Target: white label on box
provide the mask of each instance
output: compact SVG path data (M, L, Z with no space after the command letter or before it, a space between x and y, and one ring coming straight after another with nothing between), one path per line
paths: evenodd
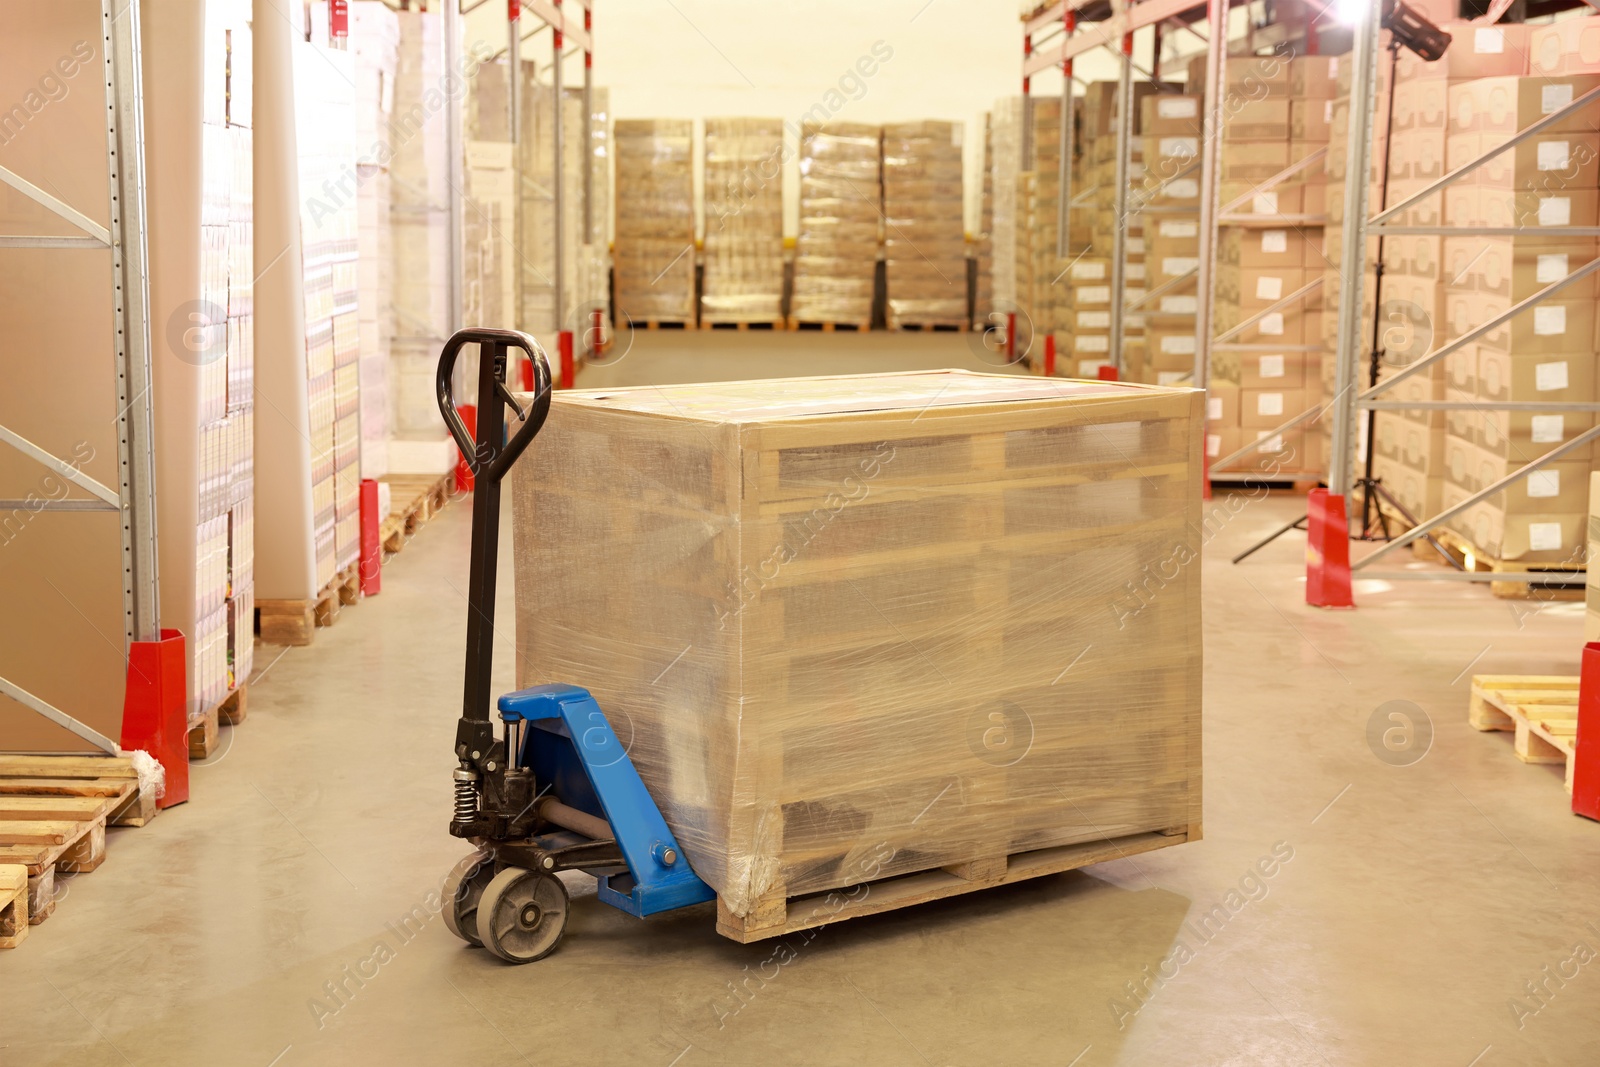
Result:
M1097 378L1099 369L1109 365L1105 360L1080 360L1078 364L1078 376L1082 378Z
M1167 257L1162 260L1162 270L1164 275L1174 277L1197 269L1199 261L1197 257Z
M1257 327L1260 334L1272 336L1281 336L1284 332L1284 318L1282 312L1273 312L1262 317L1258 322Z
M1076 296L1079 303L1093 304L1104 303L1109 303L1109 286L1091 286L1076 288Z
M1261 235L1260 248L1263 253L1272 254L1279 254L1287 252L1287 230L1264 230Z
M1259 378L1281 378L1285 376L1285 357L1281 354L1259 356Z
M1198 101L1193 98L1181 97L1166 97L1157 99L1157 113L1159 118L1166 119L1189 118L1195 117L1198 113Z
M1538 224L1542 226L1565 226L1570 225L1571 213L1571 200L1566 197L1546 197L1539 200L1537 215Z
M1097 280L1105 278L1107 266L1103 261L1081 261L1073 264L1071 271L1071 277L1075 280L1081 280L1086 279Z
M1213 434L1206 434L1206 452L1207 456L1214 459L1220 456L1222 439L1221 435Z
M1261 276L1256 279L1255 298L1273 301L1281 299L1283 295L1283 279L1275 276Z
M1541 305L1534 307L1534 333L1541 336L1560 335L1566 333L1566 310L1564 305Z
M1131 281L1143 281L1146 277L1146 267L1144 263L1129 263L1125 265L1126 280Z
M1560 170L1567 168L1570 164L1570 146L1568 141L1549 141L1537 143L1536 150L1537 157L1536 162L1538 171Z
M1504 34L1502 29L1498 27L1479 27L1475 29L1474 40L1474 52L1478 54L1502 54L1504 50Z
M1126 250L1128 254L1143 254L1145 251L1145 242L1142 236L1129 235L1126 239Z
M1198 233L1198 222L1186 220L1163 220L1159 223L1158 232L1161 237L1183 238L1197 237Z
M1198 154L1198 138L1194 137L1172 136L1158 138L1158 151L1161 156L1190 158Z
M1075 349L1083 351L1098 352L1109 352L1109 335L1089 335L1076 337L1074 341Z
M1223 401L1221 397L1208 397L1207 402L1207 417L1208 421L1218 421L1223 418L1224 410Z
M1276 392L1262 392L1256 394L1256 415L1281 416L1284 411L1284 397L1282 393Z
M1176 199L1186 199L1198 197L1199 193L1198 180L1188 178L1172 179L1166 186L1166 192L1169 197Z
M1277 215L1279 211L1278 193L1270 190L1253 194L1252 201L1252 213L1266 215Z
M1162 337L1160 347L1161 353L1173 355L1193 355L1196 350L1196 338L1192 335L1167 335Z
M1535 382L1536 390L1541 391L1563 390L1569 387L1568 365L1566 361L1537 364L1535 368Z
M1156 384L1163 386L1174 384L1180 382L1189 377L1191 372L1181 371L1160 371L1157 376L1158 379Z
M1262 443L1259 448L1261 453L1273 454L1283 451L1282 435L1272 435L1267 431L1257 431L1257 440Z
M1561 529L1559 522L1541 522L1539 523L1530 523L1528 527L1529 545L1530 550L1537 551L1550 551L1562 549Z
M1530 498L1546 498L1560 496L1560 473L1558 469L1547 469L1531 471L1527 477L1527 490Z
M1573 99L1573 86L1569 84L1552 84L1541 87L1541 113L1547 115L1560 109L1571 103Z
M1560 414L1536 415L1531 416L1531 440L1535 443L1558 443L1564 439L1564 416Z
M1179 314L1196 314L1198 309L1198 299L1196 295L1190 294L1177 294L1175 295L1166 295L1160 298L1159 308L1162 313Z
M1324 123L1331 125L1333 118L1333 99L1324 101Z
M1084 328L1110 328L1110 311L1085 311L1077 312L1077 326Z
M1536 281L1542 284L1546 284L1558 281L1566 277L1569 273L1567 253L1558 254L1538 254L1536 261Z

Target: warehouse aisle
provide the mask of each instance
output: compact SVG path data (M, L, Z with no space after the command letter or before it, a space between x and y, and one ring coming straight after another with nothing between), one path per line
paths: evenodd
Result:
M114 830L106 865L66 884L58 913L19 952L0 956L0 1059L7 1063L95 1065L622 1062L669 1067L756 1062L787 1065L1192 1064L1600 1063L1600 980L1574 945L1600 946L1600 833L1567 813L1558 770L1517 763L1507 735L1477 734L1464 721L1470 672L1570 672L1579 605L1504 601L1459 585L1361 583L1358 612L1316 613L1302 606L1302 540L1290 535L1239 567L1227 558L1292 515L1297 499L1238 495L1213 502L1206 549L1205 841L747 947L717 937L712 905L639 923L597 903L579 875L567 941L548 961L518 969L461 946L437 917L439 882L464 849L446 833L466 608L469 508L453 503L386 568L383 594L349 609L307 649L259 649L250 716L193 775L193 800L140 830ZM782 369L792 338L744 347L692 334L584 374L583 386ZM1426 755L1409 766L1381 743L1391 700L1433 734ZM867 336L882 358L862 364L969 365L941 336L926 348ZM496 620L499 687L512 686L513 616L506 579ZM852 348L836 343L808 369L847 370Z

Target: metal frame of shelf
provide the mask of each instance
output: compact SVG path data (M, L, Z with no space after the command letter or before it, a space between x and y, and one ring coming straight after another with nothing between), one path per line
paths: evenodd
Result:
M125 653L136 642L156 641L160 636L153 445L152 381L143 142L143 119L139 0L101 0L101 32L105 102L105 133L109 162L109 227L105 227L2 166L0 179L83 232L72 236L0 236L0 247L56 250L110 248L112 265L110 281L114 323L111 341L117 398L118 488L110 488L10 430L0 427L0 440L90 493L95 498L40 502L0 501L0 508L23 508L70 512L120 511ZM0 677L0 692L110 754L118 751L117 742L39 697Z

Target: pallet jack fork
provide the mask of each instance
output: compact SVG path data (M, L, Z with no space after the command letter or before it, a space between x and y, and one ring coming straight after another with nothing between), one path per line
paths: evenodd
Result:
M448 875L444 889L446 924L458 937L512 963L534 962L554 951L564 931L570 901L559 871L581 870L597 878L599 900L639 917L714 899L715 893L692 869L595 698L573 685L541 685L501 696L497 703L503 726L498 737L490 715L492 655L501 483L543 425L550 411L552 382L547 356L533 336L515 331L482 328L457 331L444 346L437 370L437 398L442 416L474 476L463 710L457 728L454 814L448 832L477 846ZM457 357L468 343L479 347L476 434L469 431L455 405L453 382ZM533 369L534 391L527 408L505 386L511 351L522 350ZM505 426L508 406L520 425Z

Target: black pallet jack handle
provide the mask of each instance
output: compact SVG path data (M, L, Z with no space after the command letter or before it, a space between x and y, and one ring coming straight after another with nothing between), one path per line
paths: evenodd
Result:
M437 401L445 422L474 475L468 620L462 716L457 729L456 753L464 767L480 773L494 743L491 682L501 482L544 424L551 405L552 379L547 355L534 337L518 331L472 327L455 332L442 349L437 372ZM457 411L453 391L453 373L460 351L470 343L479 348L476 430L475 440ZM509 350L520 349L528 356L534 372L534 396L525 410L506 387ZM515 411L522 425L507 437L504 424L507 405Z

